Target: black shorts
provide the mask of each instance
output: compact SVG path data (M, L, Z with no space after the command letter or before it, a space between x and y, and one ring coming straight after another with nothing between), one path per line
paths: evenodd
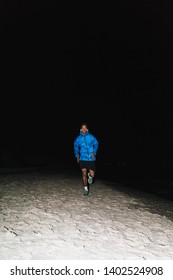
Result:
M95 161L88 161L80 160L79 163L81 169L85 168L89 170L91 170L95 172L96 170L96 165Z

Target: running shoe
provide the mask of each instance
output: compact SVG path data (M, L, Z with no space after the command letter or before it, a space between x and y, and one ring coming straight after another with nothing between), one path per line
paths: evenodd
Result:
M88 172L88 183L91 184L93 183L93 176L92 178Z

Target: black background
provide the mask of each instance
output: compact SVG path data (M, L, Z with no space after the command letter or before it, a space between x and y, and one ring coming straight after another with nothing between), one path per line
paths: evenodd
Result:
M1 44L0 48L1 62L1 166L23 164L35 164L34 157L40 162L58 160L73 161L73 141L79 132L80 124L84 121L88 122L89 129L99 140L98 162L104 164L125 162L130 166L141 166L142 171L147 169L157 177L162 169L171 171L173 151L173 113L172 80L173 68L173 10L171 1L106 1L102 2L86 1L7 1L1 2L0 12L1 24Z

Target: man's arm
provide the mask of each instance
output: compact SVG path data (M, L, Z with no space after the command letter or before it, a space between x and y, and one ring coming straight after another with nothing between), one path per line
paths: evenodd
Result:
M74 142L74 154L77 160L78 163L79 161L79 149L78 138L76 138Z
M94 136L93 147L93 151L94 155L96 155L98 150L99 145L98 141Z

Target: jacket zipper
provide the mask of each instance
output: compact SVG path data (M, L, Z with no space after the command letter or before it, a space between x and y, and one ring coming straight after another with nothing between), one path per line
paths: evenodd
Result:
M89 152L86 140L86 134L84 137L87 150L88 156L88 161L89 159Z

